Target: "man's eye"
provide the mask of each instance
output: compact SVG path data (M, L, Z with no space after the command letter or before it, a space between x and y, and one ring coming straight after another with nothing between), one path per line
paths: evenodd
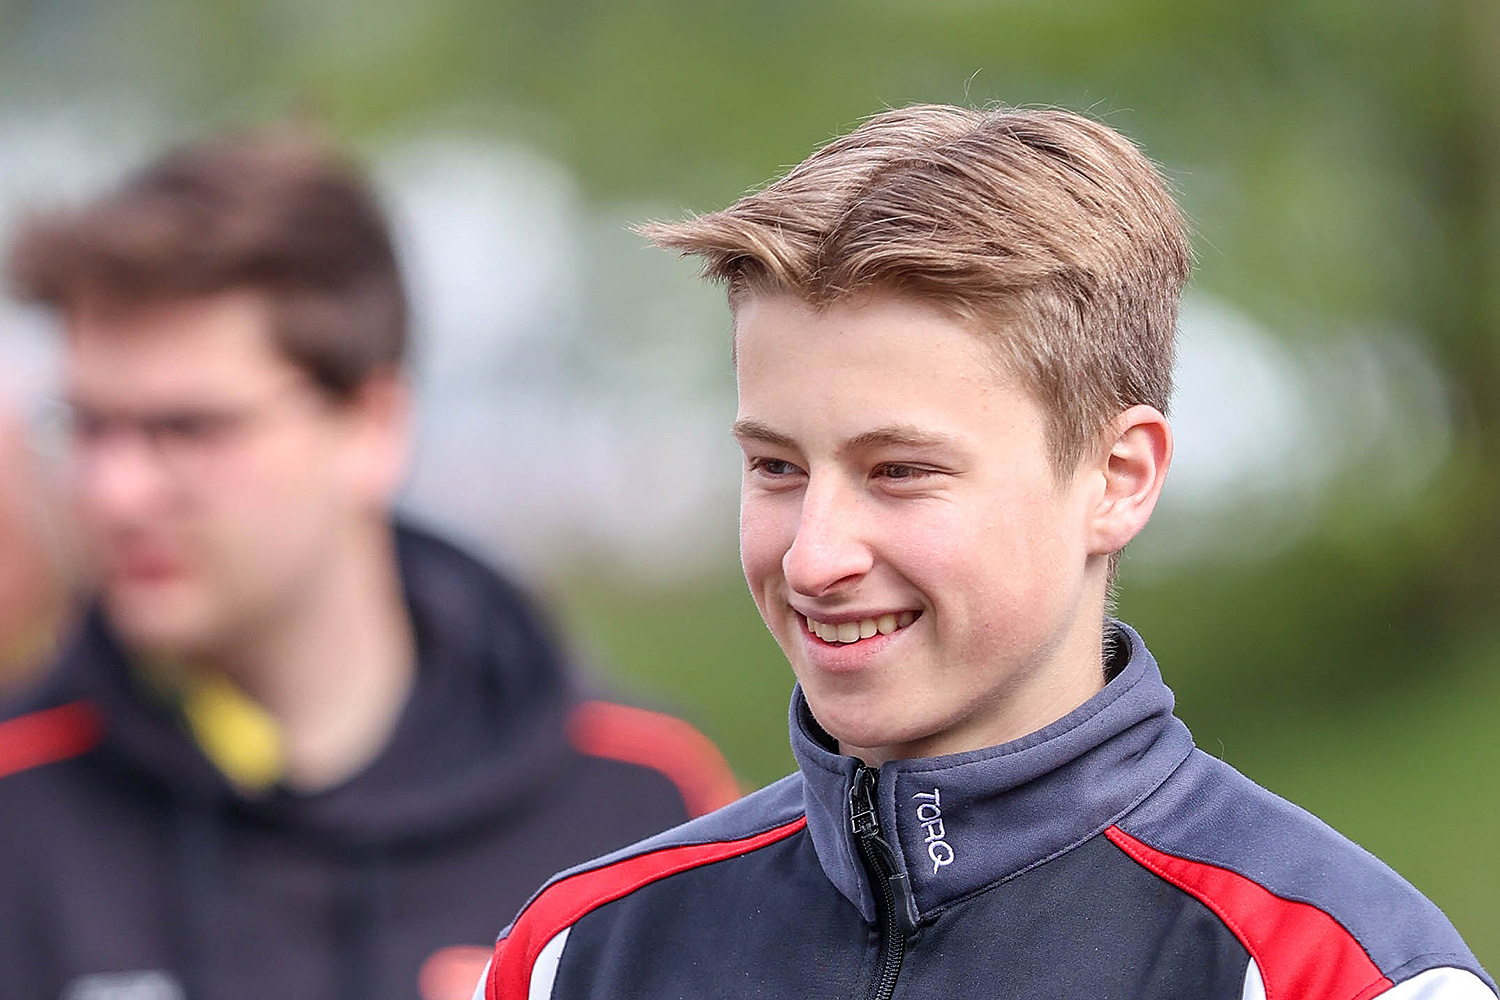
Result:
M783 460L770 458L755 458L750 461L750 467L752 471L771 477L780 477L794 475L799 471L798 467L791 463Z
M931 470L912 465L897 463L889 463L876 467L875 475L888 480L911 480L923 477L931 474Z
M186 412L164 415L152 421L151 432L157 439L182 442L202 442L223 435L235 421L233 415L204 412Z
M105 416L85 411L75 411L69 416L66 426L67 432L73 439L86 444L101 441L110 431L110 421Z

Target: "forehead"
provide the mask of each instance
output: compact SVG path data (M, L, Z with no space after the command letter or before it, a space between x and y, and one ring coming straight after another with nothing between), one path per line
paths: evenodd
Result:
M989 321L970 320L956 311L923 298L886 291L867 292L815 306L791 293L772 290L744 294L732 301L736 366L743 350L778 334L799 341L798 350L816 350L819 345L842 341L841 346L864 340L867 351L898 346L922 352L927 345L961 345L959 353L944 352L942 362L954 364L953 375L983 372L1006 383L1013 382L1003 349L1004 339Z
M987 464L1045 462L1047 432L1045 412L1019 381L1008 374L989 336L945 312L918 300L889 296L813 308L792 297L757 297L743 303L736 314L738 406L735 431L743 446L770 444L807 453L853 455L873 451L923 453L934 449Z
M122 305L105 301L83 300L69 310L65 322L63 369L70 391L101 401L113 399L133 403L228 396L283 378L296 368L273 343L269 305L258 292L234 291L204 297Z
M908 395L930 391L986 396L1017 391L1020 383L1010 376L989 336L949 313L919 300L890 295L867 296L816 308L790 295L767 294L748 297L738 304L735 313L735 362L742 407L763 397L825 396L835 388L845 404L863 401L873 407L898 407Z

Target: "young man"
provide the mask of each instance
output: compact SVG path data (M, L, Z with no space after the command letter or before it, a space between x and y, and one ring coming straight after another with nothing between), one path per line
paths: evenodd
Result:
M727 775L708 742L680 722L635 709L579 700L543 620L516 587L444 541L389 519L407 453L406 304L386 225L364 182L315 140L279 133L214 140L173 153L81 211L33 220L15 244L11 275L22 292L62 313L70 485L100 598L49 682L0 732L0 994L20 998L466 998L488 954L496 899L521 900L547 873L728 802Z
M1440 912L1388 868L1316 820L1196 749L1140 636L1106 616L1114 559L1150 518L1172 455L1167 409L1176 311L1190 259L1178 212L1151 163L1115 131L1068 112L919 107L882 114L818 151L779 181L718 213L644 229L657 244L701 257L707 275L729 287L740 407L734 430L745 454L741 517L742 562L754 601L797 674L789 721L799 772L713 815L552 879L503 934L482 986L490 1000L715 997L1275 998L1279 1000L1494 999L1493 985Z

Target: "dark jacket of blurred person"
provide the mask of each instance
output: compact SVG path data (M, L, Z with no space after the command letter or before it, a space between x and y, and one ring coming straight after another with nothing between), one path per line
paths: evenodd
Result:
M724 801L698 736L677 720L606 702L580 701L534 611L514 587L461 552L430 535L402 528L397 547L419 653L415 686L385 747L349 780L315 794L233 780L203 747L213 735L196 735L177 694L131 664L102 614L92 614L24 715L4 724L0 769L30 763L0 783L0 996L19 997L185 997L469 997L488 952L496 906L517 905L547 874Z
M732 797L732 780L711 745L683 722L578 696L539 617L513 586L444 542L390 521L407 454L406 304L384 220L362 180L319 142L299 133L228 137L177 151L78 212L34 218L18 236L9 266L19 292L62 312L70 490L82 544L99 599L49 681L0 725L0 996L83 1000L126 998L468 997L501 913L554 869L676 823Z

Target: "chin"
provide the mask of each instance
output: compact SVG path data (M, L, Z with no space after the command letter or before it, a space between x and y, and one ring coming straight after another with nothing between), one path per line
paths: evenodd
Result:
M917 744L931 735L923 726L911 723L909 704L898 698L889 704L880 699L853 697L844 694L824 692L810 692L804 684L804 692L813 716L821 728L836 740L843 747L870 749L892 748Z
M146 595L119 594L106 596L104 608L111 627L123 643L132 650L149 656L184 657L200 653L211 648L213 631L202 612L172 599L152 599Z

